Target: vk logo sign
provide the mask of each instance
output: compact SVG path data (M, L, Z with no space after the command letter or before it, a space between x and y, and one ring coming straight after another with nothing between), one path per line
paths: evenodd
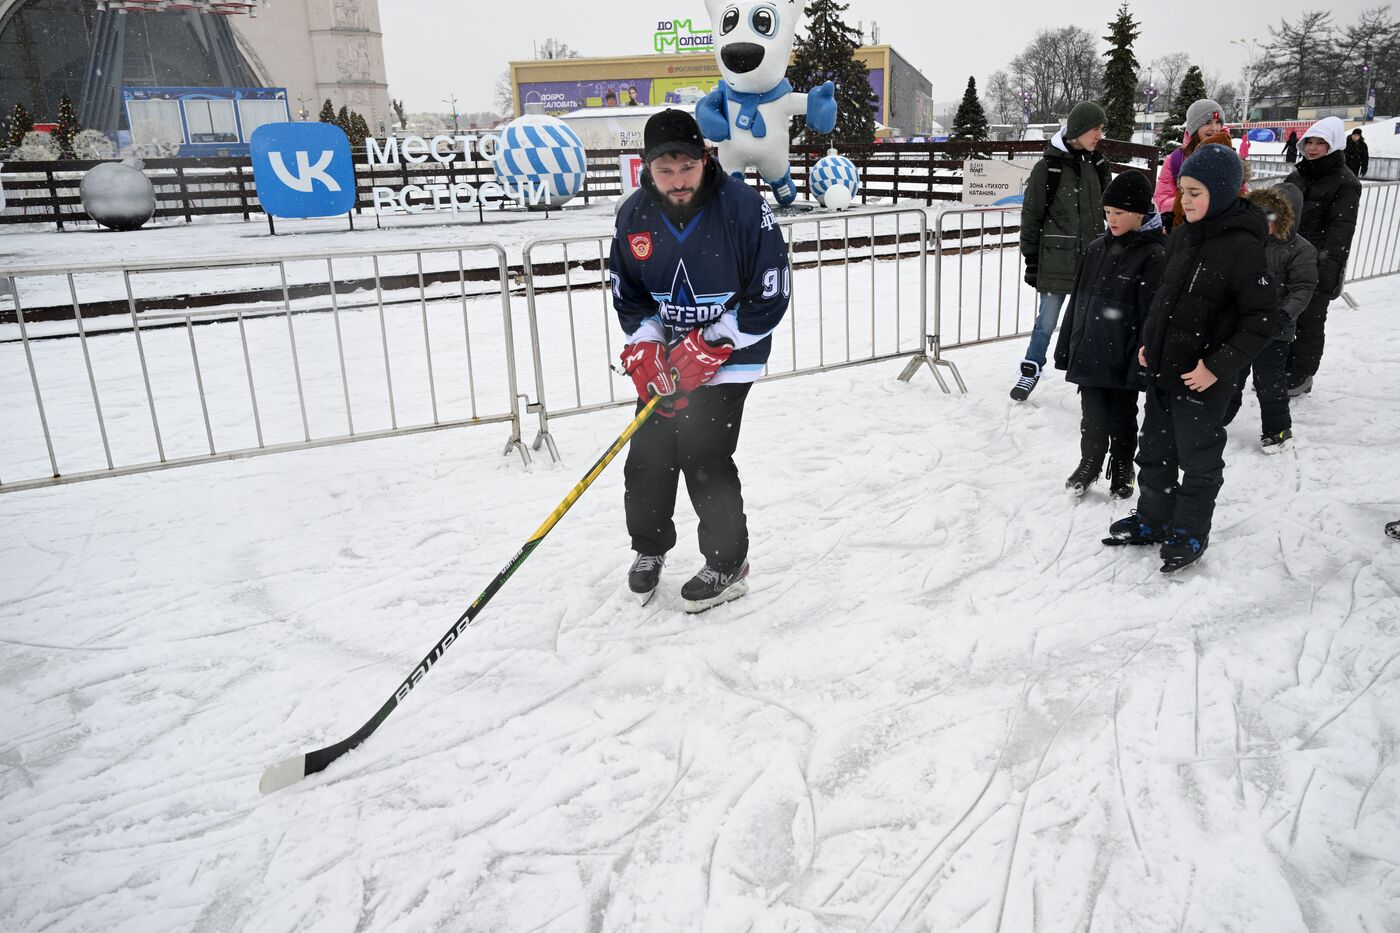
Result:
M268 123L255 129L250 143L256 190L265 211L274 216L289 218L323 217L347 213L355 204L355 176L350 144L343 131L334 125L316 122Z

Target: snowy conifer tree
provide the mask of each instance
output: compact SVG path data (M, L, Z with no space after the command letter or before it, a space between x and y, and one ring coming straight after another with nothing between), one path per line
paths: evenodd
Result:
M868 143L874 140L875 109L879 101L870 85L868 68L854 56L861 41L861 35L842 20L841 15L849 6L834 0L812 0L806 5L806 34L795 37L793 63L787 73L795 91L806 92L828 80L836 85L837 124L828 138L807 132L805 118L795 117L791 130L793 141L814 142Z
M1108 118L1103 132L1111 139L1130 141L1136 124L1137 62L1132 46L1140 34L1138 27L1129 10L1127 0L1122 1L1116 19L1109 24L1109 34L1103 38L1111 45L1105 56L1109 59L1104 74L1102 105Z
M1192 65L1183 76L1172 104L1169 115L1158 139L1158 146L1164 149L1174 149L1182 144L1182 136L1188 108L1194 101L1206 98L1206 89L1203 75L1199 66Z
M988 139L989 133L988 123L983 106L979 100L974 77L969 77L967 87L955 115L950 135L950 141L982 141ZM981 153L972 157L985 157Z

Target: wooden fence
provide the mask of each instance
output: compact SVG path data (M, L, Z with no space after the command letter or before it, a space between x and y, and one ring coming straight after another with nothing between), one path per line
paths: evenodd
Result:
M1045 142L889 143L842 147L842 152L861 169L861 203L874 199L931 204L934 200L957 200L961 192L961 161L973 156L1034 159L1044 148ZM155 188L158 218L182 218L188 222L198 215L240 215L245 220L265 218L256 193L250 160L245 157L146 160L143 169ZM79 188L83 174L100 162L68 160L47 162L14 162L4 165L5 210L0 213L0 224L53 223L60 229L94 224L82 209ZM357 213L373 213L372 188L467 183L476 186L495 179L491 166L483 159L462 159L459 153L454 162L386 165L357 164ZM599 198L614 198L622 192L617 150L595 150L589 154L586 184L580 196L585 204ZM1119 171L1132 165L1155 177L1160 155L1154 147L1105 140L1101 147ZM825 155L825 147L792 147L793 178L801 192L807 193L807 179L813 165Z

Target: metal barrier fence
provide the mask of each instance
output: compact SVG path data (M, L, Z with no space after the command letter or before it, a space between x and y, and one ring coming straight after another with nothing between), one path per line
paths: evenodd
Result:
M927 214L921 209L891 208L830 214L788 216L777 219L788 243L792 270L789 309L773 336L773 349L763 378L780 378L896 359L910 360L899 378L907 382L921 365L927 365L945 392L950 390L938 368L947 367L966 391L951 362L937 360L928 337L927 278ZM630 380L610 367L622 345L611 303L607 259L611 236L603 235L531 240L522 250L533 357L539 430L532 446L558 457L548 420L636 402ZM552 294L541 293L545 284L552 285Z
M937 360L943 350L1013 338L1027 338L1035 321L1037 293L1023 282L1024 265L1019 249L1020 206L960 209L943 211L934 223L933 354ZM1400 182L1363 185L1358 219L1345 280L1349 283L1400 273Z
M1294 163L1286 159L1280 154L1251 154L1248 160L1257 178L1283 178L1293 169ZM1372 157L1368 159L1365 182L1380 182L1400 180L1400 158Z
M0 347L0 418L0 492L475 424L509 423L512 431L505 448L531 459L522 441L506 254L494 243L429 248L345 249L246 257L5 270L4 277L15 304L20 339ZM282 301L246 306L138 312L153 300L141 292L168 293L171 277L247 276L250 271L279 283ZM46 340L24 316L25 296L48 302L59 289L70 297L77 336ZM83 302L113 295L122 293L130 309L128 326L119 331L95 331L84 319ZM496 271L494 287L468 286L467 259L480 253ZM373 300L354 300L341 282L357 278L373 282ZM310 283L324 283L320 297L307 296ZM445 268L456 268L456 282L443 282ZM33 406L19 404L26 381ZM386 298L385 281L399 284Z
M944 211L936 218L934 229L934 338L936 357L941 350L974 345L1026 335L1034 321L1036 305L1035 291L1023 283L1024 266L1019 248L1020 204L1002 207L968 208Z
M1354 235L1346 272L1346 281L1350 283L1400 273L1400 182L1363 185L1357 227Z

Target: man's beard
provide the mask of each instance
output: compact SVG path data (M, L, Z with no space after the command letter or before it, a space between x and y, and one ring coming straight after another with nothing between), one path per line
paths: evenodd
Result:
M681 222L687 220L696 213L697 189L687 189L691 196L683 203L676 203L669 194L664 194L663 199L665 212L671 219Z

